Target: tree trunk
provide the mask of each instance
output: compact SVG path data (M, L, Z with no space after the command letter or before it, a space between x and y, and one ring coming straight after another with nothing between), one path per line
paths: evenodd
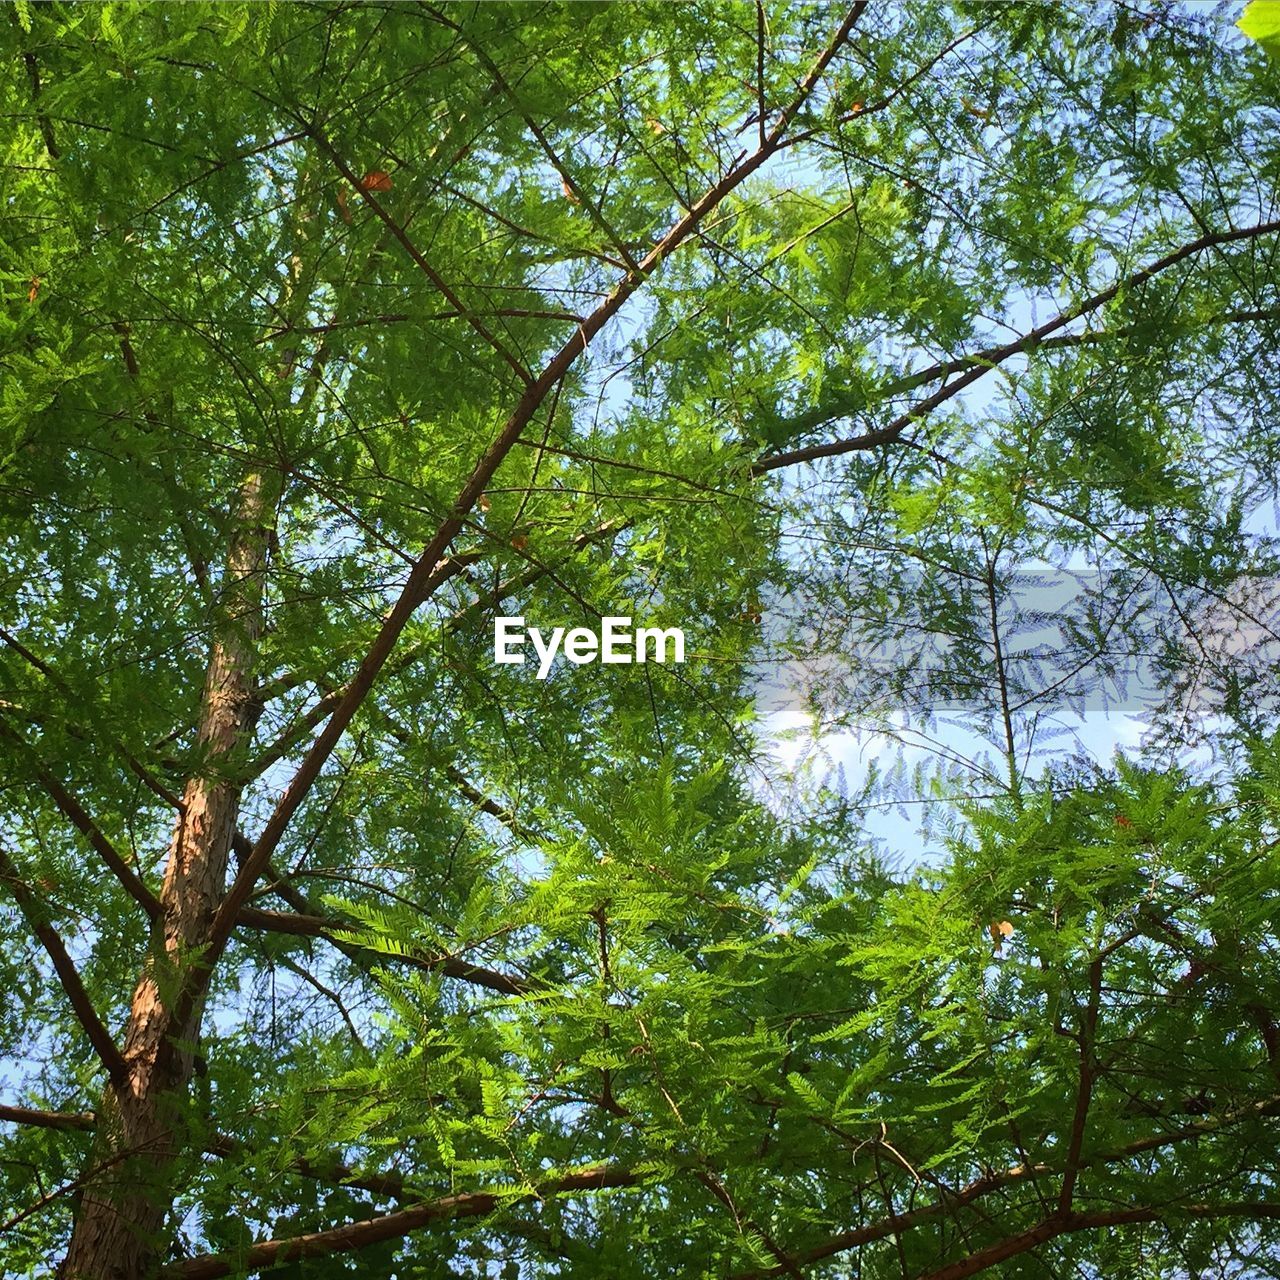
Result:
M228 858L241 800L240 759L260 710L253 701L254 659L262 618L263 586L274 501L262 474L248 474L242 486L201 705L199 728L200 772L185 783L183 804L170 845L161 894L162 914L157 925L164 946L154 946L133 993L123 1052L128 1071L122 1086L108 1085L99 1113L98 1129L68 1250L59 1273L66 1280L143 1280L162 1259L173 1196L176 1156L185 1148L186 1098L195 1060L202 1009L196 1006L183 1026L174 1026L168 1004L179 986L179 974L196 962L224 890Z

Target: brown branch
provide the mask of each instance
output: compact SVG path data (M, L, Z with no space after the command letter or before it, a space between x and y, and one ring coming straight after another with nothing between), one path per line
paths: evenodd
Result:
M1078 1036L1079 1048L1079 1061L1077 1095L1058 1207L1059 1214L1068 1216L1079 1169L1081 1155L1096 1075L1094 1059L1103 974L1103 957L1098 955L1091 963L1089 969L1089 992Z
M1000 1190L1058 1172L1052 1164L1041 1163L1033 1165L1020 1165L982 1177L937 1202L838 1234L804 1250L793 1250L790 1256L794 1262L807 1265L900 1233L929 1220L972 1204ZM1115 1164L1181 1142L1206 1137L1237 1123L1280 1115L1280 1097L1271 1097L1218 1116L1208 1117L1170 1132L1153 1134L1108 1152L1096 1154L1082 1164L1081 1168ZM729 1280L765 1280L785 1273L781 1266L737 1273Z
M36 118L47 153L52 160L60 159L60 152L49 116L40 109L39 104L42 93L42 86L37 58L34 52L24 49L22 55L29 82ZM12 12L13 21L21 26L17 12Z
M243 907L293 817L382 670L412 614L439 587L442 560L484 490L552 390L558 386L576 360L651 274L695 232L705 218L779 149L788 123L809 99L827 67L867 7L868 0L855 0L827 47L818 56L791 104L783 110L765 145L731 169L701 197L651 249L636 272L627 273L527 387L500 432L476 464L449 512L424 550L346 692L289 783L218 910L201 963L190 970L175 1012L180 1026L200 998Z
M337 1158L319 1161L301 1157L292 1162L292 1168L302 1176L315 1180L366 1190L373 1194L400 1200L411 1193L402 1176L395 1173L379 1174L361 1173ZM74 1113L52 1112L0 1104L0 1121L65 1131L92 1131L97 1123L97 1114L90 1111ZM231 1160L245 1152L247 1146L239 1139L224 1135L214 1135L205 1145L206 1153Z
M351 184L442 296L468 323L475 332L508 364L527 387L533 385L534 379L521 360L509 351L503 343L491 333L472 309L468 308L412 241L405 230L387 211L382 204L356 175L318 126L312 125L310 135L315 143L327 156L344 179Z
M1003 347L996 346L937 363L894 380L874 392L878 399L886 400L979 367L991 370ZM775 429L780 436L791 438L836 419L852 416L868 407L868 394L862 391L835 395L831 400L786 419ZM1140 328L1135 325L1124 325L1116 328L1055 335L1035 344L1034 353L1103 344L1134 335ZM1204 319L1189 331L1221 324L1253 323L1280 318L1280 307L1254 309L1233 309ZM773 470L772 458L785 455L766 455L757 461L757 471ZM1029 347L1026 354L1034 354Z
M1227 1217L1280 1218L1280 1203L1229 1202L1220 1204L1193 1204L1157 1206L1136 1206L1131 1208L1059 1215L1044 1220L1023 1232L994 1243L959 1260L921 1276L919 1280L963 1280L1011 1258L1021 1255L1054 1238L1077 1231L1159 1221L1180 1215L1205 1219Z
M536 120L527 112L514 89L503 75L498 65L463 27L449 20L444 14L428 7L427 11L439 22L457 33L471 48L499 88L510 101L561 180L566 195L585 208L598 230L603 233L616 250L627 270L634 273L640 270L627 245L605 216L603 211L571 173L553 147ZM762 128L761 145L765 141Z
M400 1238L431 1223L486 1216L502 1205L518 1199L631 1187L638 1184L639 1176L628 1171L603 1165L547 1182L520 1195L502 1191L467 1192L450 1195L396 1212L297 1237L262 1241L234 1253L198 1257L168 1265L159 1273L164 1280L218 1280L222 1277L260 1270L282 1263L352 1252L380 1243Z
M466 191L440 179L437 184L440 191L483 214L487 218L512 232L515 236L550 246L560 255L570 260L581 258L586 258L606 264L616 269L625 270L628 265L597 247L583 245L566 247L547 235L542 234L515 221L498 210L471 195ZM519 291L517 286L495 286L489 288L510 291ZM581 322L583 317L579 315L573 317L576 324Z
M127 1077L127 1066L119 1049L97 1013L76 968L59 935L46 918L45 904L34 894L18 872L8 853L0 846L0 880L8 885L25 920L48 954L63 989L80 1024L112 1082L120 1088Z
M162 910L159 902L89 815L64 786L37 761L32 760L36 777L56 806L81 833L128 892L154 922L160 915ZM13 742L28 755L34 756L31 747L23 739L0 720L0 735Z
M965 370L960 377L919 402L887 425L855 437L764 456L751 466L751 474L758 475L787 466L874 448L896 441L911 424L925 417L1011 357L1031 351L1063 327L1094 312L1123 292L1137 288L1162 271L1209 248L1236 241L1260 237L1280 230L1280 219L1253 226L1210 234L1188 243L1094 295L1076 307L1068 309L1017 339L960 361L959 366ZM912 377L929 377L933 370ZM946 366L937 366L938 370L949 369L956 361Z
M524 995L538 988L538 984L466 962L458 957L413 951L386 955L359 942L354 937L357 926L319 915L272 911L244 906L237 915L236 926L290 935L322 938L333 943L349 955L354 952L400 962L428 972L437 972L505 995Z
M87 1131L93 1128L97 1118L93 1112L66 1113L62 1112L53 1112L0 1104L0 1122L7 1122L29 1126L65 1130Z

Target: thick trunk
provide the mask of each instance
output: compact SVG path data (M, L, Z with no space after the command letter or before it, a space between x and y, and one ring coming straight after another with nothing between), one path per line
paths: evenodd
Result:
M261 624L263 578L270 534L268 522L274 504L261 475L252 474L243 485L203 695L199 731L202 768L185 786L182 809L171 841L161 895L163 947L155 947L133 993L123 1052L129 1070L121 1087L108 1086L99 1113L98 1132L68 1250L59 1274L66 1280L142 1280L162 1260L166 1223L173 1197L174 1158L185 1148L186 1104L202 1010L195 1009L182 1027L173 1025L167 1002L178 987L177 973L197 959L222 895L240 798L239 759L258 714L253 699L254 655Z

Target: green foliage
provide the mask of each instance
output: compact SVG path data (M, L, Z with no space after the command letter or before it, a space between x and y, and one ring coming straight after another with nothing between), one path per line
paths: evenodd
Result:
M852 18L820 4L542 5L26 4L2 22L0 204L0 853L0 1199L5 1273L48 1276L102 1180L113 1087L86 1005L120 1044L148 974L167 1012L214 957L197 1036L177 1036L163 1150L108 1156L158 1189L167 1278L207 1253L248 1275L255 1244L322 1234L314 1257L277 1257L272 1276L645 1277L1268 1274L1280 1258L1274 1211L1280 1107L1280 747L1274 642L1280 64L1249 49L1208 6L949 3L858 8ZM492 619L594 628L605 614L687 631L686 665L495 666ZM303 764L441 528L450 535L376 679L310 781ZM302 796L219 956L210 921L283 794ZM190 788L234 794L234 823L210 835L194 869L172 859ZM227 742L208 730L234 681L206 683L214 646L249 688ZM1273 45L1276 4L1252 0L1239 30ZM1143 740L1123 753L1103 713L1141 712ZM792 753L776 749L770 705L808 723ZM689 232L673 252L637 267L674 229ZM199 926L181 947L164 935L180 915ZM201 887L236 828L229 872Z
M1280 5L1274 0L1251 0L1237 24L1238 28L1248 37L1257 41L1271 52L1280 51Z

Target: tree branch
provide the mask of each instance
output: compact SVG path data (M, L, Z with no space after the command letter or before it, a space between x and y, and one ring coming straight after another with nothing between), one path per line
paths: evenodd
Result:
M312 125L309 132L316 144L327 156L344 179L349 182L443 297L511 368L527 387L533 384L534 379L521 360L509 351L503 343L492 334L475 313L463 303L461 299L419 250L399 223L391 217L382 204L355 174L317 125Z
M732 168L705 193L650 250L636 272L628 272L545 366L539 377L528 385L504 426L478 461L447 516L422 553L345 694L299 766L218 910L201 963L189 971L176 1009L176 1025L182 1025L203 992L241 911L294 815L319 776L323 766L372 687L414 611L439 587L441 562L478 499L545 400L592 341L652 273L685 242L715 208L779 149L789 121L806 103L868 2L856 0L805 78L791 104L782 111L764 146Z
M958 364L965 370L957 380L940 388L885 426L851 438L796 449L762 457L751 467L751 474L758 475L787 466L874 448L896 441L911 424L923 418L1013 356L1031 351L1063 327L1096 311L1121 293L1133 290L1168 268L1209 248L1227 243L1260 237L1280 230L1280 218L1250 227L1209 234L1186 244L1096 294L1077 306L1066 310L1016 340L964 359ZM943 372L957 362L936 367ZM934 371L925 371L920 377L926 377Z
M979 367L989 371L993 368L1003 348L994 346L932 365L899 378L874 391L878 399L886 400ZM789 439L839 418L849 417L868 408L868 392L856 391L835 394L830 400L782 421L775 429L779 435ZM1057 334L1034 345L1035 353L1103 344L1134 335L1139 331L1136 325L1124 325L1112 329L1092 330L1071 334ZM1222 324L1254 323L1280 318L1280 307L1232 309L1204 319L1190 331ZM779 454L762 456L755 465L758 471L774 470L773 459L788 455Z
M1076 1102L1058 1208L1059 1214L1064 1216L1070 1213L1073 1194L1080 1166L1080 1160L1095 1078L1094 1057L1103 973L1103 959L1100 954L1089 965L1089 991L1079 1033L1079 1064Z
M232 1254L209 1255L171 1264L161 1271L162 1280L218 1280L222 1277L260 1270L277 1264L356 1251L378 1243L400 1238L430 1223L486 1216L502 1205L523 1199L636 1186L641 1178L627 1170L602 1165L543 1183L538 1189L515 1193L508 1189L453 1194L393 1213L302 1236L259 1242Z
M155 921L161 915L161 905L145 884L79 803L38 761L33 759L34 770L37 778L56 806L81 833L106 864L132 898L141 906L151 920ZM35 757L30 745L0 719L0 735L13 742L28 755Z
M792 1249L790 1256L795 1263L807 1265L900 1233L921 1223L972 1204L996 1192L1025 1181L1031 1182L1061 1170L1052 1165L1042 1163L1033 1165L1019 1165L978 1179L939 1201L847 1231L805 1249ZM1081 1168L1120 1163L1146 1153L1185 1141L1206 1137L1236 1124L1280 1115L1280 1097L1271 1097L1218 1116L1208 1117L1171 1132L1153 1134L1108 1152L1098 1153L1082 1164ZM730 1280L766 1280L786 1273L782 1267L737 1272Z
M236 926L297 936L324 938L356 960L358 954L394 960L428 972L437 972L506 995L525 995L539 988L539 984L469 963L457 957L419 952L397 953L391 957L340 935L355 932L356 927L328 917L291 912L278 912L244 906L237 915Z
M122 1054L96 1012L77 970L58 933L47 920L44 905L20 876L8 853L0 846L0 879L8 885L27 923L46 951L78 1021L112 1082L120 1088L127 1077L127 1067Z
M86 1131L92 1129L97 1121L94 1112L67 1113L53 1112L0 1104L0 1121L30 1126L64 1130Z
M1060 1215L1048 1218L1019 1234L994 1243L955 1262L921 1276L919 1280L963 1280L1011 1258L1021 1255L1056 1237L1078 1231L1166 1220L1178 1215L1204 1219L1228 1217L1264 1218L1271 1219L1280 1218L1280 1203L1229 1202L1220 1204L1172 1204L1164 1206L1138 1206L1122 1209Z

